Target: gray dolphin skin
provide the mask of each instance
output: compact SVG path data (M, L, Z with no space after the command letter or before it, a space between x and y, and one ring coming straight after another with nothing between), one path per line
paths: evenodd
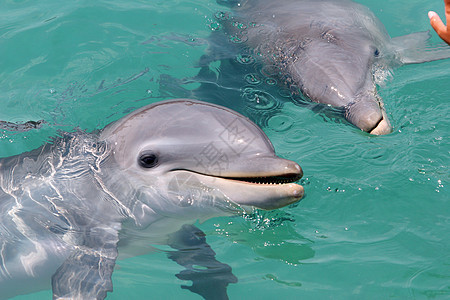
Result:
M214 260L214 252L210 249L201 233L190 224L217 216L236 215L255 208L268 210L280 208L300 200L304 193L303 186L293 183L302 177L302 170L297 163L277 157L272 144L262 130L246 118L224 107L188 99L175 99L148 105L107 126L99 133L74 132L64 134L36 150L0 160L0 298L4 299L42 289L53 289L53 299L103 299L112 288L111 276L116 259L147 253L153 244L168 244L175 249L198 248L200 252L195 257L210 259L209 266L226 266L227 281L216 285L197 282L199 275L183 272L177 276L186 280L192 278L194 285L188 288L200 294L205 286L210 288L202 295L208 299L226 298L226 294L217 298L213 294L230 282L236 281L229 267ZM180 256L181 252L174 252L169 258L187 266L198 265Z
M279 78L293 90L298 90L312 101L344 109L344 115L347 120L362 130L377 135L390 133L392 128L386 114L382 100L377 93L377 85L381 84L390 72L390 68L406 64L450 58L450 48L446 46L431 49L426 43L430 36L427 31L394 38L390 38L383 25L367 7L348 0L254 0L232 1L217 1L234 6L234 17L225 22L225 28L231 40L243 43L253 49L255 56L261 57L266 64L278 70Z

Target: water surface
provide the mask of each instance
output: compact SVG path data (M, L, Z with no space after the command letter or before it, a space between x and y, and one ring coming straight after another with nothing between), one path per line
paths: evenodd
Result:
M212 219L200 225L220 261L230 265L239 282L228 287L230 299L443 299L450 298L450 196L449 192L450 64L448 60L401 67L395 70L393 78L379 89L395 131L387 136L370 136L349 125L287 102L265 117L263 124L279 155L298 162L303 167L306 196L301 203L275 212L262 212L254 216ZM0 5L0 119L15 122L43 119L49 123L40 129L22 133L0 132L0 156L8 156L36 148L59 130L70 130L77 126L88 131L101 128L136 108L161 100L178 96L199 86L195 81L178 89L179 80L194 77L199 71L198 62L208 48L207 39L214 29L220 29L214 14L225 9L212 1L141 1L118 0L61 2L56 0L21 1L5 0ZM107 299L201 299L197 295L179 287L185 283L173 276L183 269L167 258L163 251L118 262L113 277L114 290ZM362 0L382 20L392 37L430 29L426 11L433 9L443 15L443 3L439 0L388 1ZM43 291L16 299L49 299L51 291ZM281 94L274 88L267 98L278 100ZM220 73L219 63L213 63L210 69ZM433 42L439 42L434 33Z

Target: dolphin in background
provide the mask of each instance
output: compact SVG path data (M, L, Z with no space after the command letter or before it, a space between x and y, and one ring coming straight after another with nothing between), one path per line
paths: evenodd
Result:
M390 74L392 68L407 64L426 62L450 57L450 48L446 45L442 47L432 48L426 43L430 36L428 32L420 32L393 38L388 35L384 26L368 8L360 4L347 0L244 0L240 1L228 0L218 0L218 3L233 7L232 14L226 12L215 14L222 26L228 40L225 44L216 37L220 31L214 33L210 45L210 53L204 61L216 57L224 59L236 50L225 50L239 47L240 54L247 51L265 65L265 69L271 69L270 75L294 94L298 94L314 102L331 106L341 110L345 119L362 130L377 135L390 133L392 128L386 113L383 102L377 92L377 88ZM268 76L260 70L263 76Z
M112 289L111 277L117 257L124 258L148 252L152 244L167 244L176 250L168 257L188 269L176 275L184 280L193 280L193 285L186 288L208 299L227 299L226 288L228 284L236 281L230 267L215 260L215 253L206 243L203 233L192 224L197 221L219 216L235 215L254 208L269 210L279 208L300 200L304 194L303 186L293 183L302 177L302 170L297 163L276 156L273 146L262 130L240 114L217 105L186 99L175 99L146 106L109 125L98 133L75 132L67 133L35 150L15 156L0 159L0 300L38 290L53 288L53 298L76 299L103 299Z

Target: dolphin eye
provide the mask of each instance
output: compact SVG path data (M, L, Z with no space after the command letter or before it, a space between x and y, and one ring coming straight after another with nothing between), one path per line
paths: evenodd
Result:
M151 168L155 167L158 163L158 158L156 154L152 152L143 152L139 157L138 162L141 167L146 168Z
M376 48L374 52L374 56L377 57L378 57L380 53L378 49Z

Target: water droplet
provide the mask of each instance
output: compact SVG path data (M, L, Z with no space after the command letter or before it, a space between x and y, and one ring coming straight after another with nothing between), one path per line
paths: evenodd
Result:
M244 64L246 65L255 63L255 58L251 55L244 54L240 54L236 56L236 59L239 63Z
M56 90L52 88L49 89L50 94L52 94L56 93Z
M246 76L245 74L245 78L244 76L246 82L250 84L256 85L261 83L261 77L260 79L259 75L255 74L247 74Z
M277 104L275 99L269 94L263 91L258 90L251 87L247 87L243 89L243 94L242 96L248 106L253 108L258 109L266 110L274 108Z
M229 20L230 16L228 12L224 12L221 11L217 12L216 12L214 16L215 16L216 19L222 21Z
M271 86L278 84L276 83L278 82L274 79L272 78L268 78L265 80L266 84L267 84Z
M238 44L246 42L248 38L245 34L239 33L232 35L229 38L229 40L231 43Z
M222 27L220 23L216 22L212 22L209 24L209 28L213 31L216 31L221 29L221 27Z
M247 25L243 23L236 21L232 23L232 25L237 28L243 30L245 30L247 27Z

